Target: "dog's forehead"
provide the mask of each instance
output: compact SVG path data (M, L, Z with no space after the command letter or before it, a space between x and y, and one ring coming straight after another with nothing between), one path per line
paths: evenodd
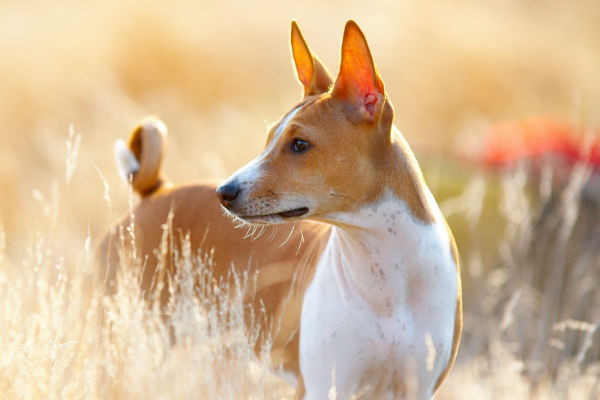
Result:
M321 131L330 128L336 131L343 130L349 122L346 118L339 104L331 99L330 95L323 95L312 99L305 103L301 103L298 108L294 110L293 117L288 121L286 126L298 126L311 128L312 131Z
M327 115L329 110L328 103L328 97L324 96L318 96L310 99L300 104L297 112L294 118L299 121L310 122L308 121L317 122Z
M297 131L310 135L305 139L313 139L317 137L325 138L335 140L334 138L339 134L347 135L356 128L347 118L343 109L343 105L333 99L329 93L326 93L321 95L308 97L288 111L281 119L270 128L267 139L267 147L281 140L287 140L287 136L284 132Z
M321 98L320 96L312 96L305 99L289 111L281 120L277 127L278 131L284 130L291 121L302 121L307 122L313 120L316 115L323 112L323 108Z
M268 137L268 142L278 138L283 131L287 128L292 121L296 119L296 115L306 113L306 109L312 104L313 104L316 99L308 98L299 103L290 110L276 123L271 126L269 130Z

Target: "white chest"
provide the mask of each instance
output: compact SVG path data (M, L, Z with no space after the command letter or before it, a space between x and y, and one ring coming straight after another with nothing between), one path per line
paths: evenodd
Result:
M367 398L379 399L408 397L415 398L430 398L436 381L449 359L452 345L457 289L456 268L451 256L448 237L442 222L426 225L413 220L403 203L397 200L382 203L360 215L339 216L339 220L361 218L368 221L366 229L353 230L334 228L327 247L319 261L314 278L305 295L301 320L300 347L300 362L308 400L326 398L333 385L338 399L346 399L356 393L364 393Z

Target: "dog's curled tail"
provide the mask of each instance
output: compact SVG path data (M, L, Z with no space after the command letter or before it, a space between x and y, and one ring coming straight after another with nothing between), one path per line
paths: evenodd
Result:
M116 141L114 149L115 153L115 157L119 172L123 179L132 184L133 189L143 197L151 194L161 187L163 183L163 178L161 172L161 167L165 152L167 131L166 125L159 119L153 116L149 116L142 119L133 130L129 138L127 143L120 139Z

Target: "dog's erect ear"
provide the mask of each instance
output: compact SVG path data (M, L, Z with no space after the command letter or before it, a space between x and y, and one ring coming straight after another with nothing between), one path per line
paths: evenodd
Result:
M316 56L314 56L305 41L295 21L292 21L291 32L291 49L296 68L297 74L300 81L304 87L304 96L308 96L327 92L333 81L331 76L326 68Z
M350 19L345 27L342 45L340 70L332 91L332 96L346 103L352 107L352 111L357 113L360 120L373 121L378 118L385 100L384 85L377 71L364 35L356 23Z

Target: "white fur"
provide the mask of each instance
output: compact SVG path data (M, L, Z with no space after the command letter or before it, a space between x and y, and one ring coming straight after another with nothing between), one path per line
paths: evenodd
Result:
M139 169L139 163L134 154L130 150L126 144L122 139L118 139L115 143L114 148L115 159L117 164L118 170L121 177L124 181L129 182L130 176L136 173Z
M276 137L280 135L285 129L289 123L294 117L297 113L302 107L303 106L297 106L297 107L291 110L282 120L277 128L275 133ZM275 142L275 140L272 141Z
M451 255L449 239L441 214L428 189L427 200L435 215L433 224L425 224L415 219L405 202L388 193L381 201L353 213L339 213L327 217L334 225L328 244L318 263L315 276L305 295L301 319L300 346L300 364L306 390L306 400L326 399L334 383L337 399L347 399L357 392L363 392L368 399L430 398L437 380L449 361L453 342L457 286L456 266Z

